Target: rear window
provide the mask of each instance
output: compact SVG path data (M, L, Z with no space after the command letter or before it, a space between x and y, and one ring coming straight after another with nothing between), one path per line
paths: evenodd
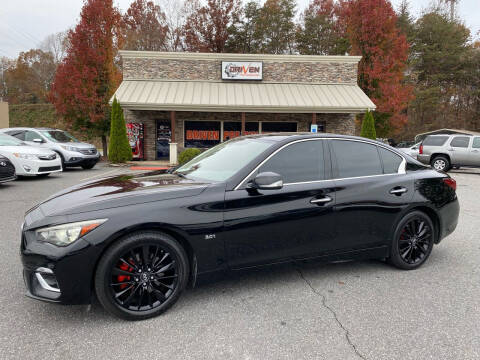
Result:
M337 164L338 178L344 178L377 175L383 174L380 158L376 146L371 144L361 142L344 140L333 140L332 144Z
M448 136L427 136L423 143L424 146L443 146L448 138Z
M399 167L403 160L403 158L396 154L382 147L378 147L379 152L383 163L384 173L385 174L391 174L398 173L398 171Z
M468 137L457 137L453 138L450 144L453 147L466 148L468 147L470 138Z

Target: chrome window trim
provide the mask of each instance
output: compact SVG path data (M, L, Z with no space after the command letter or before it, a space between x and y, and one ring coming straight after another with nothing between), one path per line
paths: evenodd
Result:
M282 184L285 186L294 185L316 183L328 181L339 181L349 179L357 179L382 176L399 175L406 174L406 160L404 156L397 153L389 149L382 144L377 144L359 139L337 138L331 137L319 138L302 139L290 142L284 145L272 153L251 171L233 190L235 191L239 189L248 178L263 165L263 164L280 151L289 146L296 143L307 141L337 140L361 142L375 146L379 146L389 151L402 158L402 161L399 166L397 173L369 175L353 177L339 178L328 179L309 181L304 182L286 183Z

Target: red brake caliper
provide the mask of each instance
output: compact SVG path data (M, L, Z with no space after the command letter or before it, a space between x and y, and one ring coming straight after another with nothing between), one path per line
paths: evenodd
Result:
M128 281L130 280L130 276L124 275L119 275L118 274L117 279L119 283L123 282ZM121 263L119 267L121 270L128 271L133 271L133 268L129 267L127 264L123 263ZM120 285L121 290L122 289L126 288L128 284L124 284Z

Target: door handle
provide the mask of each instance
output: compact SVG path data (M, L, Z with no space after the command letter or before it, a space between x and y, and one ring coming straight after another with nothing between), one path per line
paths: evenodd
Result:
M315 198L310 200L310 203L313 204L324 204L332 201L332 198L328 196L326 196L322 198Z
M403 187L398 187L397 189L397 187L392 189L388 192L391 194L396 195L400 195L407 192L408 190L407 188Z

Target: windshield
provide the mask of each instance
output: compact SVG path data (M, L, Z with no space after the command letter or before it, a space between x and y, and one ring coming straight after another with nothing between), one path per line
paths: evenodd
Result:
M206 151L179 168L174 173L200 179L212 181L224 181L231 177L239 170L272 145L270 141L263 139L248 138L246 139L231 140L220 144Z
M0 146L18 146L25 145L25 143L21 141L14 137L8 135L0 134Z
M64 131L56 130L50 130L46 131L41 131L42 134L50 140L54 142L64 143L67 142L79 142L78 140L68 133Z

